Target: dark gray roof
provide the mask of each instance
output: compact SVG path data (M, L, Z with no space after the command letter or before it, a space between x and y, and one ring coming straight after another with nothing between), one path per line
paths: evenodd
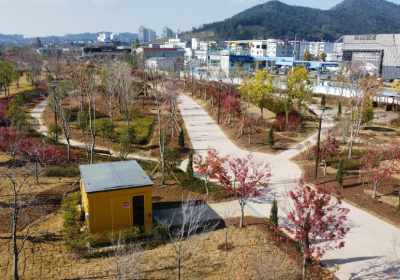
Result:
M125 161L117 162L86 165L80 165L79 167L82 178L84 184L85 192L88 193L100 192L116 190L120 189L133 188L153 185L153 183L138 163L134 160L130 161Z

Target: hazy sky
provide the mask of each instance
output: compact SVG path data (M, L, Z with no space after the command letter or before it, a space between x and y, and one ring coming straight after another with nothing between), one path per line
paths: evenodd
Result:
M175 31L189 31L193 26L197 27L202 24L222 20L253 6L267 2L267 0L136 0L0 0L0 34L22 34L27 37L55 35L60 36L70 33L96 32L107 31L119 33L124 32L138 33L139 25L154 29L158 36L165 25ZM280 1L292 5L298 5L324 9L329 9L342 1L340 0L282 0ZM389 0L399 5L400 0Z

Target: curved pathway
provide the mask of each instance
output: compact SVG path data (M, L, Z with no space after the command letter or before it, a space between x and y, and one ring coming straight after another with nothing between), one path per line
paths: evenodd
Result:
M339 250L328 251L324 256L323 263L331 265L340 264L340 269L336 274L339 279L398 279L389 277L394 273L387 267L387 260L390 256L393 249L393 237L400 237L400 230L393 226L353 206L343 202L343 206L350 209L347 224L351 229L345 240L345 247ZM236 147L198 104L186 95L181 95L182 102L178 105L182 115L194 149L196 153L205 154L208 147L214 147L225 155L241 155L249 153ZM269 162L273 168L272 173L271 184L259 198L253 199L246 205L255 215L268 218L270 211L271 205L274 195L277 199L279 205L285 205L286 201L283 198L283 193L290 187L290 183L301 177L301 170L297 165L289 160L300 152L296 147L277 155L270 155L258 153L254 153L258 159ZM228 205L224 204L225 209L219 204L209 204L212 209L211 214L223 214L227 207L237 207L238 203L234 201ZM329 118L329 112L325 112L323 116L323 128L327 129L333 126L333 122ZM285 216L279 210L280 223L285 223ZM315 134L304 141L316 142ZM311 109L315 110L316 114L321 115L316 107ZM391 267L400 273L400 267ZM182 167L187 166L183 162Z

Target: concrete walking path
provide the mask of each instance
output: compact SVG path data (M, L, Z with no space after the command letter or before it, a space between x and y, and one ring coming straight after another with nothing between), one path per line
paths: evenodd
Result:
M345 239L345 247L339 250L326 251L322 263L331 265L340 264L340 269L335 275L340 279L389 279L395 273L391 269L395 270L396 275L400 273L400 262L389 268L387 262L393 251L393 237L400 237L399 229L353 206L343 202L343 207L350 209L347 225L351 228ZM214 147L225 155L244 155L249 152L237 148L219 128L202 108L188 96L181 95L181 103L179 107L192 143L196 153L205 154L208 147ZM255 216L268 217L274 196L276 197L280 206L285 205L286 201L282 196L291 186L294 180L300 178L301 174L300 168L294 163L289 160L303 150L295 147L276 155L270 155L258 153L254 153L258 159L271 163L272 169L271 185L263 191L261 197L252 199L247 203L246 216L251 211ZM237 200L227 203L208 204L211 209L209 217L222 216L230 206L238 214L239 206ZM329 117L337 113L326 111L323 116L322 130L330 129L334 124ZM313 145L316 141L316 133L304 141L303 145L307 140ZM279 210L280 223L285 224L286 220L281 210ZM318 116L321 112L317 106L311 107ZM183 162L182 167L187 166Z

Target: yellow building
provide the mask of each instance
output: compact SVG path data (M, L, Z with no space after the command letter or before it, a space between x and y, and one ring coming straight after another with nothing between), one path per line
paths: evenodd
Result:
M124 161L120 162L105 163L79 166L82 178L81 182L82 204L85 215L86 224L89 233L100 233L105 231L139 227L142 232L151 232L152 220L152 197L153 183L147 175L136 161Z

